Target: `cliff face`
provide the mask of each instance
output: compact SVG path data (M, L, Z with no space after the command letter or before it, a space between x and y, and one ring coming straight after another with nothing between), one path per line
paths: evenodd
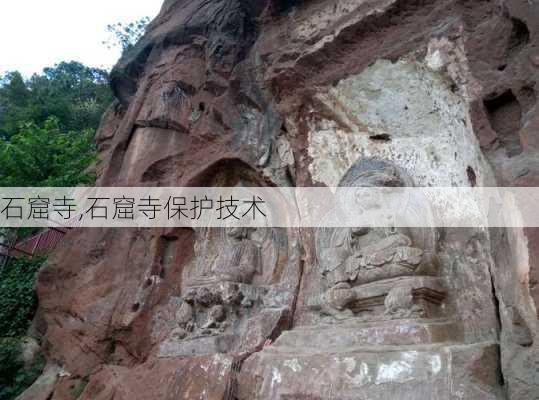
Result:
M104 117L97 139L102 160L100 186L233 186L239 184L262 186L337 186L347 171L364 167L360 160L375 158L399 167L419 186L539 186L539 110L536 100L539 71L539 3L526 0L259 0L168 0L140 43L118 63L111 76L117 100ZM357 399L361 398L440 399L539 399L537 312L539 297L539 231L448 229L417 246L437 252L439 267L436 277L399 277L362 286L351 314L336 319L312 305L320 293L332 293L320 272L326 250L335 246L334 236L308 230L268 230L251 239L261 254L260 273L252 281L197 283L197 270L216 261L231 246L219 231L136 229L80 229L73 231L40 274L37 287L40 305L35 325L43 335L44 349L50 365L43 378L21 398L46 399L88 399ZM423 314L391 317L377 311L384 298L397 296L392 288L405 283ZM262 346L270 338L275 344Z

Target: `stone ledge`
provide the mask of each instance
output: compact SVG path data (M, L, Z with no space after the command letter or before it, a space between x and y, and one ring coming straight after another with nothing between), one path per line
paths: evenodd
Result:
M270 349L274 351L288 351L283 348L298 347L305 348L306 352L315 353L346 350L352 347L371 345L413 345L439 343L462 340L461 329L456 321L443 319L418 321L410 319L411 320L394 320L365 323L345 324L334 326L318 326L314 328L300 328L284 332Z
M379 347L371 350L353 350L339 354L325 353L305 355L287 354L276 354L266 349L260 353L256 353L246 360L239 375L238 400L274 400L308 398L320 400L335 400L397 399L402 400L433 399L440 400L458 399L491 400L504 398L499 385L498 354L498 344L490 342L467 345L434 345L394 347L391 351L384 351Z

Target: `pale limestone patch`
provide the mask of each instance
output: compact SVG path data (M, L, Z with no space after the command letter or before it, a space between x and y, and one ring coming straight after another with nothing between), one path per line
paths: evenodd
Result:
M273 369L272 367L272 377L270 386L273 387L274 387L275 384L280 384L282 381L282 377L279 370L278 369L274 367Z
M309 169L313 180L334 188L349 168L359 159L373 157L390 161L403 168L412 178L417 186L445 187L450 186L467 187L471 186L470 173L475 174L477 186L490 186L494 180L490 167L484 157L472 128L469 112L469 106L462 94L451 89L451 81L418 61L404 60L393 63L386 60L379 60L360 74L343 80L333 87L322 90L315 96L309 119L309 137L308 152L312 160ZM450 215L454 212L456 219L462 211L463 204L452 204L441 199L437 207ZM431 56L430 64L445 63L440 54ZM473 203L463 209L472 210Z
M378 371L375 382L376 384L393 383L403 383L410 380L414 379L414 373L415 371L414 366L407 362L402 360L398 360L387 364L382 364L378 367Z
M289 368L293 371L295 372L299 372L302 371L302 367L298 361L298 359L294 358L296 359L289 360L285 360L284 365L285 366Z
M362 386L371 383L372 379L370 372L369 367L367 363L362 362L360 365L359 370L359 374L354 375L351 379L352 384L356 386Z
M354 358L350 357L347 357L343 359L343 362L346 366L346 372L351 373L353 372L356 367L356 361Z
M408 61L391 62L380 60L360 74L341 81L338 85L318 94L317 99L322 107L333 112L334 118L321 117L314 109L310 120L309 153L313 160L310 166L310 171L315 181L324 183L329 186L336 186L347 169L361 157L380 157L398 164L412 174L418 186L470 186L466 169L469 165L475 171L479 186L490 178L490 170L481 152L470 123L467 104L463 98L452 92L447 81L440 75L416 62ZM387 135L388 141L376 140L381 135Z
M430 364L433 374L437 374L441 371L442 367L442 363L440 355L435 355L429 360Z

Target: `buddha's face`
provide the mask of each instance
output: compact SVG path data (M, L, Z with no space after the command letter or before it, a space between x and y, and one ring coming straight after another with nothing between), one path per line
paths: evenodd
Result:
M373 175L357 179L356 185L357 187L353 194L354 205L356 212L363 213L371 212L374 214L378 214L388 203L388 198L394 191L396 187L403 186L403 182L395 175L388 173L380 173Z
M256 230L256 228L231 226L226 228L226 232L228 236L232 238L237 240L241 240L249 237L249 234Z
M356 190L354 194L354 199L356 207L359 213L364 213L373 210L379 210L382 206L382 200L380 194L378 190L372 187L364 187Z
M227 235L230 237L237 239L241 239L241 238L245 237L245 229L242 227L228 227L227 230Z

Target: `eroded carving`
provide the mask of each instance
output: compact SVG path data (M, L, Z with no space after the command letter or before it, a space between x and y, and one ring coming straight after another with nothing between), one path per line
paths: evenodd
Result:
M213 265L203 265L200 272L200 276L194 279L193 285L215 282L224 282L251 283L255 274L261 273L261 256L260 245L251 239L251 234L257 228L237 227L229 227L225 229L226 238L229 244L223 247L222 251L218 256Z
M280 285L280 281L286 278L281 269L288 260L287 253L288 244L286 231L272 228L258 228L229 226L225 228L209 228L201 229L196 232L195 257L183 274L182 294L176 306L174 326L166 341L160 346L160 357L170 357L193 354L216 353L227 352L261 345L272 333L282 320L290 315L289 310L293 302L293 293L287 288Z
M389 318L400 318L414 316L425 316L426 309L417 303L419 293L416 282L399 283L398 278L432 275L436 272L435 257L435 239L433 232L415 232L411 229L392 227L357 227L320 230L317 235L317 249L320 271L328 288L321 297L320 311L339 319L347 319L362 311L372 310L375 303L384 303L385 310L382 314ZM340 187L389 187L412 186L412 181L401 171L389 162L378 160L368 159L357 162L341 180ZM368 197L366 191L362 191L363 196L357 196L346 201L354 202L354 209L364 213L380 208L379 199ZM379 299L369 298L365 285L377 282L393 282ZM364 307L365 303L372 305Z
M347 283L355 283L360 284L399 276L414 275L423 260L423 250L413 246L411 238L402 231L389 228L345 228L336 230L330 241L330 248L322 254L322 272L331 286Z

